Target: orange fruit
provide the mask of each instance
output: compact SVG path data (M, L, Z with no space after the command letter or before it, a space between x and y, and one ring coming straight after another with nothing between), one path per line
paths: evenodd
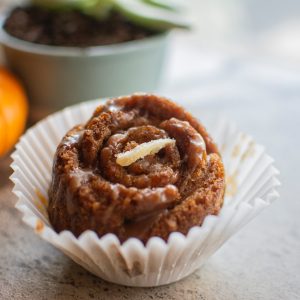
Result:
M2 156L8 152L13 147L24 130L26 122L28 111L28 104L26 94L24 89L22 85L15 76L6 69L4 67L0 67L0 156Z

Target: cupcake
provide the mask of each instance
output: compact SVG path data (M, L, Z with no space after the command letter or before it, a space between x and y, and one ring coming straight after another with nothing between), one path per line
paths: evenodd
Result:
M57 232L69 229L76 237L88 230L95 231L99 237L109 233L115 234L122 242L133 236L146 243L151 237L156 236L166 241L172 232L187 233L191 227L201 225L206 215L217 215L223 204L225 186L224 167L217 147L202 124L180 106L164 98L153 95L133 95L109 100L106 104L99 106L86 124L76 126L65 135L58 147L54 159L52 179L49 191L49 201L48 212L51 223Z
M152 95L137 94L106 101L96 100L69 107L43 120L27 131L18 144L13 155L13 172L14 192L18 196L17 209L22 212L24 221L42 238L62 251L74 261L97 276L114 283L131 286L157 286L172 283L189 275L201 266L234 234L277 198L278 172L273 165L273 161L265 152L264 148L256 143L250 136L240 132L232 122L213 117L209 119L195 111L195 116L204 118L213 140L199 121L179 106L167 99Z

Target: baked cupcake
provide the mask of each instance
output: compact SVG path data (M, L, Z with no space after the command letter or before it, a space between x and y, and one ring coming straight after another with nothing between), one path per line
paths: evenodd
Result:
M259 145L249 136L241 132L232 122L209 115L206 122L212 135L220 148L226 171L226 194L223 203L224 189L224 174L223 165L216 146L200 123L180 107L166 99L150 95L136 95L111 100L99 107L101 100L90 101L67 108L46 118L25 133L19 142L13 155L13 174L11 178L15 184L14 191L18 199L16 206L23 216L23 220L42 238L63 252L82 267L105 280L119 284L139 287L164 285L180 280L192 273L206 262L227 240L277 198L278 172L263 147ZM202 117L197 108L195 114Z
M108 233L115 234L122 243L132 236L146 243L152 236L160 237L166 241L172 232L187 234L190 228L202 224L207 215L217 215L222 207L225 188L224 167L217 147L201 123L181 107L167 99L153 95L141 95L135 95L108 100L104 105L100 105L86 124L76 126L65 135L59 145L55 154L50 187L48 211L51 224L57 232L69 229L76 237L88 230L94 231L100 237Z

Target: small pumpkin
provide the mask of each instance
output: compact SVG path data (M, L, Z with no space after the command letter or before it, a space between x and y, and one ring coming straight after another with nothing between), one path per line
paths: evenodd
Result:
M25 91L22 85L18 80L13 74L3 67L0 67L0 156L5 155L14 145L24 130L26 122L28 111L28 103Z

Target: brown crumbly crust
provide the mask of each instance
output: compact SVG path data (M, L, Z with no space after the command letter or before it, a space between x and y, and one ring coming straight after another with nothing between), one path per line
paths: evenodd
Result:
M186 234L191 227L202 224L205 216L218 214L223 204L225 185L223 164L216 146L202 125L181 107L167 99L153 95L134 95L110 100L97 108L92 117L85 125L79 125L69 131L58 146L54 159L52 180L49 191L49 205L48 209L50 220L56 231L70 230L77 236L89 228L101 236L107 233L115 233L123 242L130 237L136 237L145 242L152 236L158 236L166 240L171 232L175 231ZM125 168L116 163L116 155L129 150L142 143L160 138L173 138L177 142L167 146L156 154L148 155ZM207 146L203 148L203 140Z

